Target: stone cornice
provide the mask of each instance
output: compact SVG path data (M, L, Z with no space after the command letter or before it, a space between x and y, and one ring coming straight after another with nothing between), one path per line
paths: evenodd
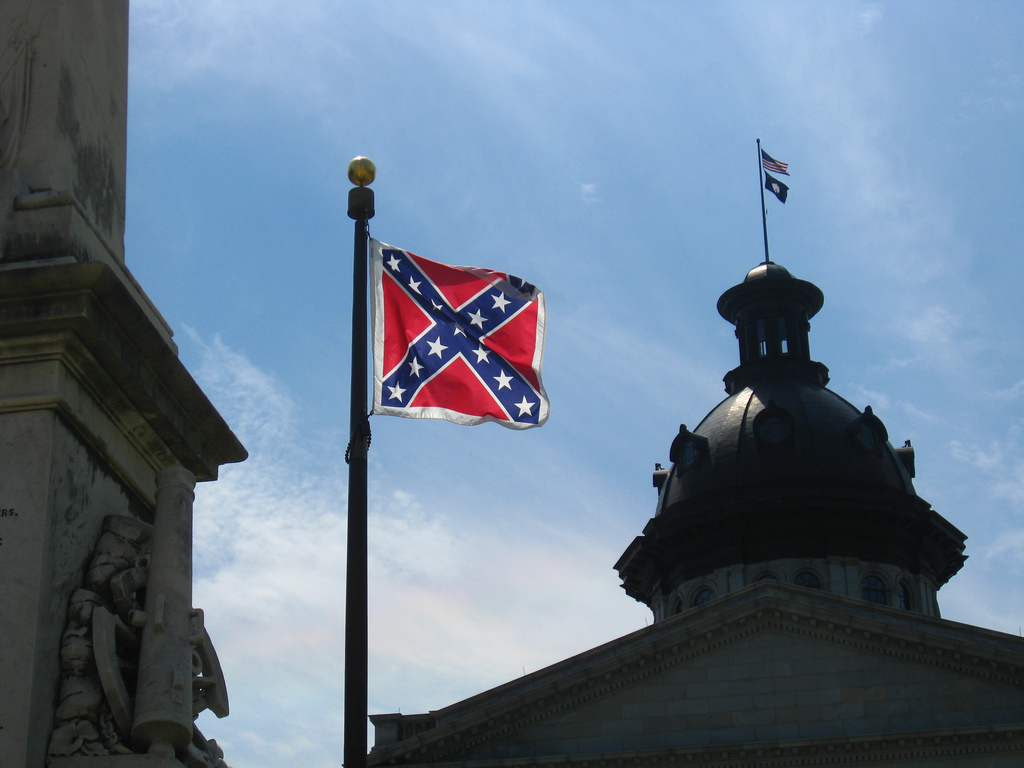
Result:
M548 757L430 763L435 768L596 768L682 768L686 766L701 766L705 768L802 768L819 766L896 766L926 759L964 759L1019 755L1024 759L1024 723L1011 725L963 729L949 729L863 736L748 743L744 744L552 756ZM415 760L403 764L414 765Z
M707 604L441 710L433 712L435 727L403 741L377 749L370 756L370 764L445 763L465 752L680 665L715 652L745 638L767 632L783 632L1024 689L1024 639L839 596L775 582L759 582Z
M615 564L627 594L649 606L684 581L712 572L717 568L794 557L852 556L867 561L883 562L926 576L940 587L962 567L965 536L917 496L884 486L866 486L823 481L811 483L795 482L781 489L765 482L733 487L670 507L647 523L642 536L636 537ZM888 531L886 537L878 537L878 530Z
M117 468L137 460L119 453L115 443L122 440L136 448L151 472L173 463L182 464L202 480L215 479L220 465L245 459L244 448L177 357L177 351L164 330L110 265L98 263L51 265L0 271L0 361L8 375L0 392L0 412L56 409ZM152 495L151 482L136 472L126 479L146 499Z

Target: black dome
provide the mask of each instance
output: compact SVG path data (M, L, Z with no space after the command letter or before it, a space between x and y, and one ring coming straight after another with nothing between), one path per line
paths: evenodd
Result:
M848 485L860 488L886 488L905 493L914 494L909 468L892 448L883 423L868 410L863 413L831 390L798 377L762 378L722 401L699 424L693 434L707 438L707 449L688 469L671 473L660 497L656 515L680 503L714 491L731 490L744 486L789 487L794 483Z
M718 301L719 314L736 325L741 364L725 376L727 396L691 431L682 425L670 448L671 469L654 472L660 492L655 515L616 564L627 593L651 606L685 582L706 577L721 568L797 558L851 558L862 563L882 563L925 578L936 589L962 567L965 536L917 496L911 479L914 473L913 448L892 448L884 425L868 406L863 412L826 387L829 369L809 357L809 319L823 306L823 294L815 284L794 278L784 267L767 261L749 272L743 282L727 290Z

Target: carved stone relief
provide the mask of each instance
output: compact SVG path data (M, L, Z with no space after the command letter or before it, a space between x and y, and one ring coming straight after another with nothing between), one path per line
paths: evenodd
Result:
M148 581L152 526L131 517L110 516L106 517L82 586L71 595L68 608L68 622L61 643L62 680L49 751L50 757L124 755L137 753L131 743L135 687L139 671L140 643L146 585ZM202 624L202 611L192 610L191 619L195 637L193 649L192 716L208 708L222 718L227 714L226 686L214 648ZM189 768L228 768L218 745L193 728L192 742L184 753L177 756Z

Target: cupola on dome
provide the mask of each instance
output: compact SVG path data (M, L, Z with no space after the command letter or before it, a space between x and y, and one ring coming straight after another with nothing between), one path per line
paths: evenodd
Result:
M766 261L748 272L743 282L727 290L718 301L718 312L736 327L741 364L724 376L728 395L692 431L682 424L669 449L671 469L654 471L659 494L655 515L615 565L628 594L652 607L657 620L761 578L777 578L877 601L881 583L885 601L937 616L936 590L962 567L965 536L917 496L913 485L914 457L909 443L894 449L884 423L867 407L862 411L826 387L829 369L809 356L809 320L822 308L824 297L817 285L795 278L783 266Z

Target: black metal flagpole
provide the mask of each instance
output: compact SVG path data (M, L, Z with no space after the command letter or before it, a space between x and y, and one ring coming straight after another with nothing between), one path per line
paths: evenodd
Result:
M766 221L766 211L764 194L765 182L763 175L762 153L760 146L760 138L757 139L759 178L759 184L761 200L762 216L764 243L765 259L764 263L770 263Z
M368 220L374 216L374 193L368 186L375 178L375 164L367 158L358 156L348 166L348 178L356 186L349 191L348 216L355 220L353 275L351 388L350 397L350 440L346 456L349 466L346 583L344 738L344 768L365 768L367 753L368 654L367 541L367 456L369 437L367 402L367 368Z

